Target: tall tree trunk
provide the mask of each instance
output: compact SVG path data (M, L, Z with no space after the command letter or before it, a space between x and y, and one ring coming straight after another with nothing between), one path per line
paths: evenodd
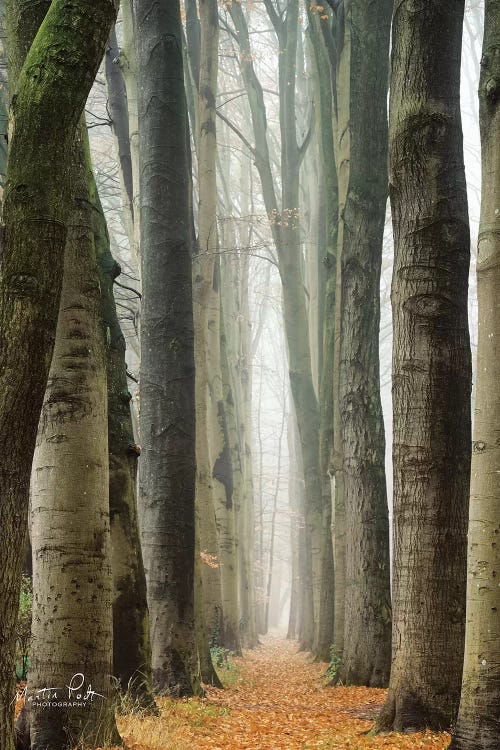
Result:
M299 210L299 173L303 150L298 146L295 115L296 58L298 29L298 0L293 0L288 6L280 41L280 127L282 142L281 166L282 182L281 232L282 244L279 248L279 267L283 288L283 309L286 337L288 348L291 391L297 416L305 486L305 522L306 526L304 572L304 598L302 616L301 647L308 650L312 648L314 637L314 598L313 593L314 573L318 573L321 543L319 530L321 526L321 488L319 462L319 411L312 376L309 336L302 268Z
M494 750L500 746L500 578L500 449L498 443L498 426L500 418L500 395L497 390L500 374L500 196L500 3L496 0L486 0L483 49L479 92L482 154L482 195L477 268L479 323L476 390L469 531L467 616L466 627L465 657L459 715L450 748L454 750Z
M380 277L387 194L387 95L390 28L393 4L392 0L369 5L360 0L344 3L344 35L349 35L348 54L349 97L339 92L339 119L346 107L350 134L349 172L345 204L341 215L342 259L342 280L339 403L341 421L346 529L346 585L344 650L337 677L341 683L381 687L388 685L391 657L391 622L389 528L385 472L385 438L380 392L379 339L380 311Z
M334 576L332 530L332 496L330 475L333 444L333 405L335 306L336 265L338 230L338 185L334 145L332 83L326 48L321 33L322 21L316 13L308 12L312 49L318 77L318 113L319 151L321 170L321 188L324 192L325 210L323 219L325 226L324 250L321 267L325 277L325 287L323 303L323 336L322 341L323 351L319 398L320 416L320 433L319 437L322 492L322 526L321 595L313 651L317 659L329 661L334 631Z
M127 92L124 77L122 73L122 63L116 35L116 31L114 27L108 42L105 58L105 69L108 98L107 107L111 121L111 128L114 136L121 190L122 206L125 226L130 248L133 254L135 241L134 228L134 182L130 135L130 125L128 109Z
M378 722L379 729L447 728L455 720L460 694L464 642L467 512L470 471L470 411L471 371L467 308L467 298L470 245L460 112L460 60L464 3L458 0L443 0L439 3L415 3L408 0L398 4L394 13L389 147L390 161L390 192L395 244L392 302L394 325L393 365L394 479L393 663L387 701Z
M199 183L198 240L199 252L194 259L194 282L196 359L197 445L197 501L200 507L200 525L202 548L207 538L206 524L211 525L214 513L217 533L220 582L222 605L221 620L216 624L218 643L240 654L239 625L234 528L233 487L231 456L224 405L221 375L219 269L216 260L218 251L217 228L216 143L216 105L219 25L217 3L213 0L201 0L200 5L201 42L198 108L198 165ZM207 601L215 615L219 603ZM204 593L208 601L210 593L207 586ZM211 571L205 567L206 574Z
M334 633L333 644L337 658L342 659L344 649L345 625L346 569L346 513L344 483L344 472L341 413L340 408L340 373L342 334L342 252L344 241L344 224L342 218L346 203L349 183L350 131L349 121L350 81L349 70L351 34L345 33L344 12L344 3L339 2L333 26L333 32L336 43L331 51L333 68L333 98L337 122L335 151L337 156L338 200L339 221L335 274L335 313L333 337L333 436L332 467L332 514L334 569Z
M13 750L12 696L15 631L27 521L28 495L32 458L54 342L62 279L68 208L69 177L67 166L77 124L98 67L117 8L114 0L77 0L71 4L54 0L35 44L29 47L39 25L33 26L34 8L12 1L9 5L10 84L13 97L9 162L3 212L4 232L0 276L0 442L2 457L0 476L0 525L5 552L0 578L0 630L3 634L0 650L0 746L5 750Z
M93 208L93 227L101 293L101 311L106 337L106 355L108 410L109 494L111 541L111 558L113 582L113 675L118 679L122 692L128 691L140 708L154 711L155 707L151 692L151 652L145 576L140 543L137 510L137 466L140 448L135 444L131 410L131 396L128 390L125 340L118 319L113 290L113 285L121 270L111 255L108 231L90 160L87 166L91 201Z
M132 248L133 255L137 261L139 276L141 271L139 254L140 248L140 207L139 142L137 60L135 43L136 37L136 25L134 7L134 0L121 0L120 6L122 21L122 29L123 35L121 53L119 57L119 64L126 90L128 121L128 132L132 173L133 196L132 205L134 240Z
M199 692L194 620L195 486L194 340L193 327L186 122L187 114L184 89L180 8L177 0L160 5L152 0L138 0L136 6L141 142L140 154L141 242L143 297L141 324L141 397L140 430L143 453L140 468L141 535L147 581L151 631L153 684L157 691L177 696Z
M55 346L33 462L31 505L31 533L33 553L33 609L32 646L27 695L32 750L65 750L80 742L98 745L120 741L115 724L111 679L112 669L112 592L109 519L106 366L100 304L100 294L90 199L84 127L82 122L82 130L75 142L75 152L71 166L73 194L65 257L64 276ZM79 701L75 695L89 691L89 686L99 694L94 699ZM50 686L58 686L52 694L39 693ZM70 693L66 686L81 687Z

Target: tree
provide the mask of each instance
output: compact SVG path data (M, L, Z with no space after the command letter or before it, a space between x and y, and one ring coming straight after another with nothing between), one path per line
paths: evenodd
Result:
M72 170L73 205L67 236L63 285L54 352L42 411L33 464L31 503L31 534L33 553L33 608L32 649L27 698L32 750L65 750L82 741L86 744L120 741L115 723L111 681L113 636L111 559L109 517L109 477L107 423L107 393L104 333L101 322L101 303L89 186L88 160L85 145L86 127L84 122L75 143ZM76 691L45 703L37 692L49 686L80 685L80 674L84 677L83 692L90 683L101 697L82 703L75 699ZM74 704L67 708L60 706L65 698Z
M388 0L372 5L353 0L342 7L344 38L340 53L340 65L337 83L337 102L340 138L348 141L348 162L341 163L342 182L346 190L339 218L339 253L341 257L341 270L339 391L335 395L339 402L343 464L343 483L346 514L346 574L344 651L336 678L343 683L379 687L386 686L389 679L391 652L391 626L389 528L385 472L385 438L380 392L379 353L380 301L380 276L387 193L387 118L386 111L390 30L393 2Z
M498 145L500 138L500 3L496 0L486 0L483 49L479 92L482 153L482 195L477 267L479 322L475 411L469 529L468 575L465 657L459 715L450 747L454 750L493 750L500 745L499 707L500 703L500 591L498 577L500 569L500 516L499 507L500 485L500 453L497 436L500 403L497 385L500 375L500 354L498 341L500 336L500 269L498 262L500 247L500 217L498 208L500 195L500 157Z
M5 552L0 581L0 629L3 635L0 651L0 745L7 750L11 750L13 741L12 706L14 635L27 524L28 494L32 458L54 342L63 270L63 256L66 238L68 178L67 165L78 121L103 53L106 40L118 9L115 0L81 0L68 4L61 0L53 0L34 44L29 47L38 27L31 34L32 9L11 0L8 11L12 98L10 152L3 213L4 235L0 275L0 441L3 459L0 474L0 525Z
M307 531L304 560L304 599L302 611L300 640L303 648L311 649L314 639L314 614L319 608L319 585L320 579L322 499L319 458L319 409L312 376L306 298L302 268L302 253L299 202L299 181L300 167L310 139L310 129L299 144L295 111L297 46L300 25L298 21L299 1L291 0L282 17L271 2L265 5L279 43L279 82L281 150L281 200L279 205L271 164L267 130L267 118L262 86L255 71L247 22L240 3L232 3L228 9L236 31L235 35L240 48L241 72L250 108L255 145L252 149L260 179L265 207L270 222L273 240L278 252L278 261L283 293L283 313L288 350L291 390L298 421L305 485L305 514Z
M125 340L118 319L113 289L114 283L122 270L112 257L106 220L95 181L89 153L87 149L87 171L92 208L93 228L101 294L101 315L106 344L107 397L108 405L109 500L113 589L113 673L124 693L128 692L143 709L156 711L151 693L151 652L145 576L140 543L137 510L137 469L140 447L135 444L131 410L131 396L128 390Z
M216 101L218 70L218 41L219 37L218 8L215 0L202 0L199 5L200 17L200 43L197 109L196 113L199 197L198 210L198 251L193 260L196 357L197 443L197 502L199 507L200 535L203 551L217 558L218 568L204 565L204 595L208 613L207 621L212 636L219 645L241 654L238 596L238 562L235 538L234 484L231 451L222 384L221 337L220 265L218 257L216 153Z
M140 427L142 454L140 469L140 500L142 545L147 579L151 630L153 683L157 691L177 696L199 692L194 622L195 487L196 467L195 457L194 354L187 148L187 110L185 102L180 9L178 0L160 4L151 0L138 0L136 6L138 70L139 74L141 245L143 296L141 323L141 394Z
M390 104L389 177L395 248L392 300L394 327L393 362L394 488L393 662L387 701L378 720L378 729L447 728L456 717L460 692L464 638L467 512L470 467L470 413L471 369L467 309L467 298L470 245L460 117L460 60L464 3L454 0L428 3L401 2L396 5L393 24L392 81Z

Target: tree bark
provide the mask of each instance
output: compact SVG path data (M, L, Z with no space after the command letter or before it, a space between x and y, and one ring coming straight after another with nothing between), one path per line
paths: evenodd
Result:
M205 524L212 524L211 517L214 513L217 538L222 611L217 612L218 602L208 602L213 618L218 615L214 635L219 645L241 654L239 622L233 493L232 465L223 394L221 372L220 319L220 273L218 259L216 158L216 106L219 31L217 3L213 0L202 0L199 5L201 40L197 119L198 131L197 145L198 149L199 197L198 223L199 229L198 243L199 251L194 260L196 367L197 433L197 459L198 465L197 498L200 508L202 547L208 539ZM206 599L210 598L209 588L215 590L214 582L208 582L205 591ZM214 574L205 565L204 574Z
M76 139L72 165L72 209L66 245L64 276L54 353L42 412L33 464L31 502L31 533L33 553L33 615L31 660L28 679L27 700L32 750L66 750L81 741L88 745L120 742L115 722L112 694L112 590L110 556L106 375L103 329L101 323L100 294L92 220L83 122L82 129ZM76 693L86 693L88 684L99 694L91 700L77 700ZM82 682L84 688L70 693L67 687ZM55 687L54 694L38 693L50 686Z
M13 749L12 702L15 621L17 614L27 520L29 480L39 418L53 349L63 272L63 261L68 213L68 183L67 164L77 124L96 73L117 8L114 0L78 0L71 4L54 0L34 44L29 46L39 26L32 28L33 10L13 1L9 3L10 84L12 93L10 153L3 211L4 235L0 274L0 443L3 458L0 473L0 526L5 547L5 553L0 580L0 630L4 634L0 651L0 746L6 750ZM23 67L24 57L29 47L29 54Z
M380 277L387 194L387 96L390 28L393 4L390 0L368 5L361 0L344 1L344 34L349 36L345 75L349 77L348 96L340 89L338 93L339 120L345 117L349 131L349 158L347 191L341 217L341 325L339 391L343 463L344 497L346 509L346 574L344 647L341 664L336 677L340 683L380 687L388 685L391 657L391 612L388 510L385 476L385 438L380 392L379 341L380 313Z
M471 372L467 303L470 244L460 116L460 60L464 3L456 0L421 2L398 2L394 13L389 146L390 192L395 245L392 303L394 326L393 364L394 494L393 661L387 701L378 720L378 729L410 730L447 728L455 720L459 702L464 641L467 511L470 470L470 414Z
M186 124L187 112L184 90L180 9L177 0L162 4L149 0L136 2L137 52L139 75L139 119L141 126L140 168L141 246L143 297L141 324L141 397L140 430L142 446L140 481L141 536L147 582L151 630L153 684L157 691L177 696L199 693L194 621L195 479L194 347L193 326Z
M331 459L333 449L334 349L336 273L336 266L338 231L338 184L334 146L332 82L326 47L321 33L322 20L315 13L308 12L311 42L318 78L318 110L319 154L321 169L321 189L324 193L325 209L323 219L325 226L325 237L321 269L325 277L324 283L322 344L323 350L319 397L320 417L319 446L322 489L322 531L321 592L318 620L316 624L313 651L317 659L329 661L334 635L334 577L332 527Z
M113 29L108 42L105 58L105 69L108 97L107 107L111 121L111 127L114 137L121 189L122 205L125 227L131 251L133 252L135 239L134 228L134 181L131 150L130 127L126 86L122 70L122 61L116 35L116 29Z
M499 208L500 188L500 4L497 0L486 0L483 49L479 92L482 157L482 193L477 266L477 278L479 309L479 325L469 533L468 582L465 657L460 708L450 747L454 750L493 750L500 746L500 581L500 516L499 509L500 487L500 450L498 444L498 427L500 416L500 400L497 387L500 376L500 216Z
M134 439L131 409L131 396L128 389L125 340L120 327L114 298L113 285L121 270L111 255L109 235L90 160L87 169L93 214L93 227L101 293L101 313L106 339L106 357L108 412L109 493L111 544L111 560L113 583L113 674L118 680L123 693L128 693L136 705L142 709L155 712L155 706L151 691L151 652L145 576L140 543L137 509L137 467L140 450Z

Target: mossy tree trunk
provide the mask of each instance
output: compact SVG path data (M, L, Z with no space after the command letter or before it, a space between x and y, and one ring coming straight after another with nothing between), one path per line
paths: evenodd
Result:
M500 418L500 396L498 389L500 374L500 51L500 3L496 0L486 0L483 48L479 94L482 155L482 195L478 250L477 273L479 308L479 325L469 533L468 584L465 657L459 715L450 747L454 750L493 750L500 747L500 451L498 443L498 426Z
M0 476L0 525L6 550L0 578L0 630L4 633L0 650L0 745L6 750L13 750L12 698L15 628L27 521L28 497L32 457L54 343L63 271L63 261L69 205L66 197L69 191L67 166L79 118L102 57L111 26L116 16L117 4L114 0L76 0L71 4L58 0L52 1L44 22L32 45L40 20L35 25L33 7L11 0L8 5L10 84L12 95L10 151L3 212L4 232L0 276L0 442L2 457Z
M67 236L62 294L55 346L41 418L33 464L31 502L31 533L33 553L33 615L31 660L28 679L27 700L32 750L66 750L81 741L87 745L120 742L115 723L111 681L113 639L107 423L107 395L104 332L101 321L100 294L89 187L85 123L77 137L71 166L72 207ZM100 695L91 700L76 700L76 693L85 693L89 684ZM38 692L49 686L59 686L53 699L41 700ZM83 689L70 694L66 686L81 684Z
M160 4L151 0L138 0L136 6L138 75L139 79L141 250L143 297L141 323L141 395L140 430L142 451L139 486L142 547L147 580L151 633L153 685L158 692L178 696L199 693L199 685L194 622L195 489L196 463L195 459L194 348L190 243L188 158L186 136L187 111L184 88L180 8L177 0Z
M394 327L393 359L394 493L393 658L388 698L377 723L379 729L411 730L423 728L444 729L455 720L459 704L464 644L467 518L471 446L470 421L471 369L467 301L470 243L460 110L460 66L464 3L459 0L442 0L438 3L406 1L397 3L393 23L392 78L390 103L389 178L395 247L392 299Z

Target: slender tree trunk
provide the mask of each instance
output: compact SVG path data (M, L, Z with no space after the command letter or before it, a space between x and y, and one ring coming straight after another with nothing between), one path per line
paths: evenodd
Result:
M298 0L288 4L283 36L281 40L280 69L280 127L282 139L282 197L281 226L282 244L279 249L279 262L283 291L283 309L286 338L288 346L291 390L296 412L300 439L305 487L305 519L306 529L304 569L304 597L302 617L301 647L309 651L312 647L314 638L314 611L313 578L318 569L321 546L320 536L321 518L321 487L319 463L319 410L313 383L305 296L302 274L299 209L299 172L302 155L298 145L295 118L295 77L298 25Z
M108 413L109 491L111 541L111 557L113 584L113 674L118 679L122 692L128 691L140 708L155 711L155 706L151 691L151 652L145 576L140 543L137 510L137 466L140 448L135 444L131 410L131 396L128 389L125 340L119 324L113 291L113 285L121 270L111 255L108 231L90 161L87 166L91 201L93 208L93 226L101 293L101 311L106 337L106 354Z
M195 490L194 338L193 333L188 161L186 135L187 113L184 90L180 9L177 0L160 5L152 0L139 0L136 4L138 70L139 74L139 115L141 127L140 167L141 227L141 248L143 299L141 322L141 398L140 429L142 448L140 479L141 534L147 582L151 630L153 685L159 692L177 696L200 692L196 651L194 617Z
M278 508L278 500L280 491L282 456L282 446L286 428L286 388L284 382L283 387L283 401L282 418L277 448L277 462L271 521L269 555L265 605L265 632L267 633L269 629L269 617L273 580L273 575L275 564L274 558L276 530L276 523Z
M27 695L32 750L66 750L81 741L87 745L120 742L115 723L111 681L112 667L112 590L109 516L106 370L103 329L101 323L100 294L92 220L83 122L82 129L76 140L72 166L73 205L67 236L63 286L54 352L33 461L31 504L31 532L33 552L33 609L32 646ZM89 686L99 694L92 700L78 700L75 695L88 692ZM56 685L55 695L40 697L39 690ZM82 687L71 694L66 686Z
M499 210L500 190L500 3L496 0L486 0L483 49L479 92L482 154L482 195L477 268L479 323L469 536L467 613L464 670L459 714L450 748L457 750L494 750L500 746L500 581L500 514L499 509L500 487L500 449L498 445L498 426L500 418L500 399L497 388L500 377L500 214Z
M116 29L113 29L108 42L105 58L105 69L108 97L107 107L111 121L111 127L115 141L115 145L121 189L122 205L125 226L130 248L133 253L135 240L134 229L134 182L131 149L129 116L126 85L122 70L122 63L116 35Z
M213 0L202 0L200 7L201 40L198 109L198 162L199 184L198 238L199 252L194 259L195 338L196 342L197 460L198 465L197 498L200 507L201 535L202 547L208 539L205 526L213 524L211 517L214 513L217 535L222 610L219 614L223 618L214 626L219 628L218 643L240 654L239 625L234 528L233 485L231 460L221 378L219 269L216 260L218 252L217 226L216 143L216 115L215 104L217 88L219 26L217 3ZM218 605L206 586L205 595L208 605L215 613Z
M470 245L460 112L460 60L464 3L456 0L416 4L408 0L398 4L394 13L389 147L390 192L395 244L395 256L392 295L394 327L393 363L394 481L393 663L387 701L378 721L378 729L445 729L455 720L459 702L464 642L467 512L470 471L470 409L471 375L467 298Z
M27 522L29 480L39 418L53 349L62 280L68 206L68 160L79 118L104 50L106 40L116 13L116 4L111 0L78 0L71 4L56 0L52 3L44 25L23 66L24 57L39 26L32 28L33 9L11 1L9 5L10 84L12 93L10 153L3 211L4 230L0 275L0 443L2 455L0 475L0 523L4 548L4 557L0 577L0 630L3 634L0 649L0 745L3 750L12 750L13 737L12 702L15 629ZM54 56L54 44L60 52ZM61 33L66 43L61 46Z
M141 271L139 254L140 250L140 202L139 145L138 100L137 67L137 59L135 43L136 37L136 25L134 7L134 0L121 0L120 7L121 11L123 36L121 53L118 62L125 85L127 102L129 147L131 163L133 192L132 201L133 228L134 230L133 255L137 262L139 276Z
M344 649L345 625L346 569L346 513L344 483L344 470L340 400L340 373L342 334L342 252L344 240L344 224L342 218L346 203L349 183L350 133L349 115L350 85L349 69L351 36L349 28L345 34L344 5L342 1L338 6L334 21L333 32L336 41L334 53L333 98L337 122L335 151L337 156L338 202L339 220L335 275L335 309L333 359L333 401L332 504L333 547L334 561L334 633L333 644L337 658L342 659Z
M381 687L388 685L391 657L391 613L388 509L385 476L385 438L380 392L379 341L380 311L380 276L387 195L387 95L390 28L393 4L392 0L369 5L361 0L345 3L344 34L349 35L348 50L349 97L339 94L339 119L344 107L348 108L350 139L348 184L341 220L342 227L341 320L339 403L341 426L346 524L346 585L344 650L337 677L341 683Z

